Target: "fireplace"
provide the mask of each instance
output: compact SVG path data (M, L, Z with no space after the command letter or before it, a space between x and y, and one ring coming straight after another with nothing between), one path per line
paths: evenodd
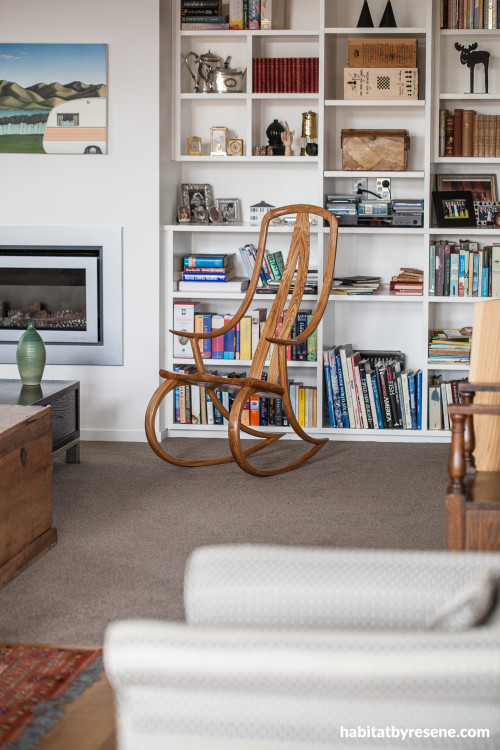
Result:
M15 362L15 352L18 340L31 320L46 343L47 364L85 364L120 365L123 360L122 307L122 263L121 228L109 227L0 227L0 362Z

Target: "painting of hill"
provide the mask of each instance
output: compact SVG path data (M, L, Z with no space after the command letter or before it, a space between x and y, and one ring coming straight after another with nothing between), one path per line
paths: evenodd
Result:
M98 44L0 44L0 153L106 153L106 86L107 52L106 45ZM102 100L99 106L84 106L96 98Z

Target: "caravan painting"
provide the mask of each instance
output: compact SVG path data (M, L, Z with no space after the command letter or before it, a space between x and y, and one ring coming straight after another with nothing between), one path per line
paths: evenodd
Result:
M46 153L64 153L99 154L106 153L106 98L91 98L89 99L74 99L56 106L49 112L43 139L43 147Z
M97 154L107 154L107 112L106 108L107 86L107 46L103 44L46 44L0 43L0 153Z

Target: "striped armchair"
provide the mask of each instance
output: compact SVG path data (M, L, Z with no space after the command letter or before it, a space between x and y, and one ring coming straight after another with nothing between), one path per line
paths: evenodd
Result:
M340 550L242 545L204 547L195 551L188 562L185 580L186 624L142 620L116 622L107 629L104 651L105 669L116 693L119 750L305 750L314 748L356 750L432 749L497 750L500 746L500 607L497 603L500 557L494 553Z

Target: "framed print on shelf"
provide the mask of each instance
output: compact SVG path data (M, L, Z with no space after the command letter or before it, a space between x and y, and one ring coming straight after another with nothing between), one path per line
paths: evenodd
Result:
M188 154L191 155L202 156L202 139L198 137L192 136L193 137L188 137L187 141L188 147Z
M446 174L442 175L438 174L436 177L437 191L468 191L472 192L474 201L497 201L497 183L495 174L486 175L482 174Z
M474 204L476 222L478 226L491 226L495 225L495 214L500 211L500 202L492 201L476 201L475 199Z
M240 199L230 199L216 199L216 204L220 214L220 221L228 223L241 222L241 212Z
M211 145L210 156L227 156L228 127L224 127L216 126L211 128Z
M437 224L438 227L454 228L471 227L475 227L476 224L472 194L470 191L433 191L433 200Z
M212 185L208 184L196 184L186 183L182 185L182 197L184 206L187 206L190 212L191 221L202 223L208 223L210 206L213 205Z

